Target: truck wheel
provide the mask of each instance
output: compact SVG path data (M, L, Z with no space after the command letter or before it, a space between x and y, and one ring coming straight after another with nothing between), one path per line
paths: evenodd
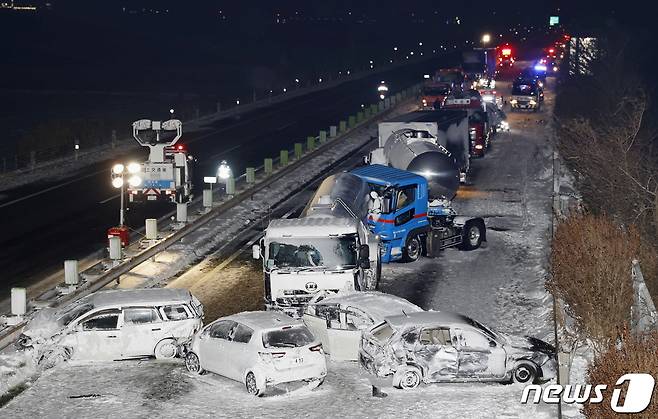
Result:
M418 235L413 234L409 236L403 249L402 260L405 262L413 262L419 259L421 255L422 251L422 244L420 239Z
M462 234L462 243L460 247L461 250L474 250L480 247L482 240L484 236L483 226L479 223L471 222L467 222L464 227Z

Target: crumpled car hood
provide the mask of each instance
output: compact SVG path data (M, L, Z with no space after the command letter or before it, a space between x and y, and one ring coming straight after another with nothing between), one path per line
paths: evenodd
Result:
M51 337L60 331L63 327L58 323L57 312L54 308L45 308L38 311L27 325L23 328L23 333L33 339L47 338Z

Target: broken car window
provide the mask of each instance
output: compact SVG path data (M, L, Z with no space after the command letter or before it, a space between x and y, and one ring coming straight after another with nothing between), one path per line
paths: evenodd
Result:
M387 322L383 322L373 330L372 334L374 338L383 343L389 340L389 338L393 335L395 331L390 326Z
M426 345L431 345L452 346L452 342L450 336L450 332L448 328L426 328L421 331L419 340L421 344Z

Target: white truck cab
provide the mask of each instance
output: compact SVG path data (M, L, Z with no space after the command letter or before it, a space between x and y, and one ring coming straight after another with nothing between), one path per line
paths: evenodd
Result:
M267 309L278 309L299 318L304 307L318 291L347 291L375 289L381 272L377 242L361 221L356 219L328 216L315 216L295 219L278 219L270 222L263 239L253 249L253 257L257 259L262 258L265 284L265 303Z

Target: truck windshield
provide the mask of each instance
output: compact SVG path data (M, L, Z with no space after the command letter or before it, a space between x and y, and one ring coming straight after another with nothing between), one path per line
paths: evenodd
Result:
M273 261L274 268L313 268L336 269L355 267L357 259L357 245L356 234L332 237L300 238L282 238L269 243L269 259Z

